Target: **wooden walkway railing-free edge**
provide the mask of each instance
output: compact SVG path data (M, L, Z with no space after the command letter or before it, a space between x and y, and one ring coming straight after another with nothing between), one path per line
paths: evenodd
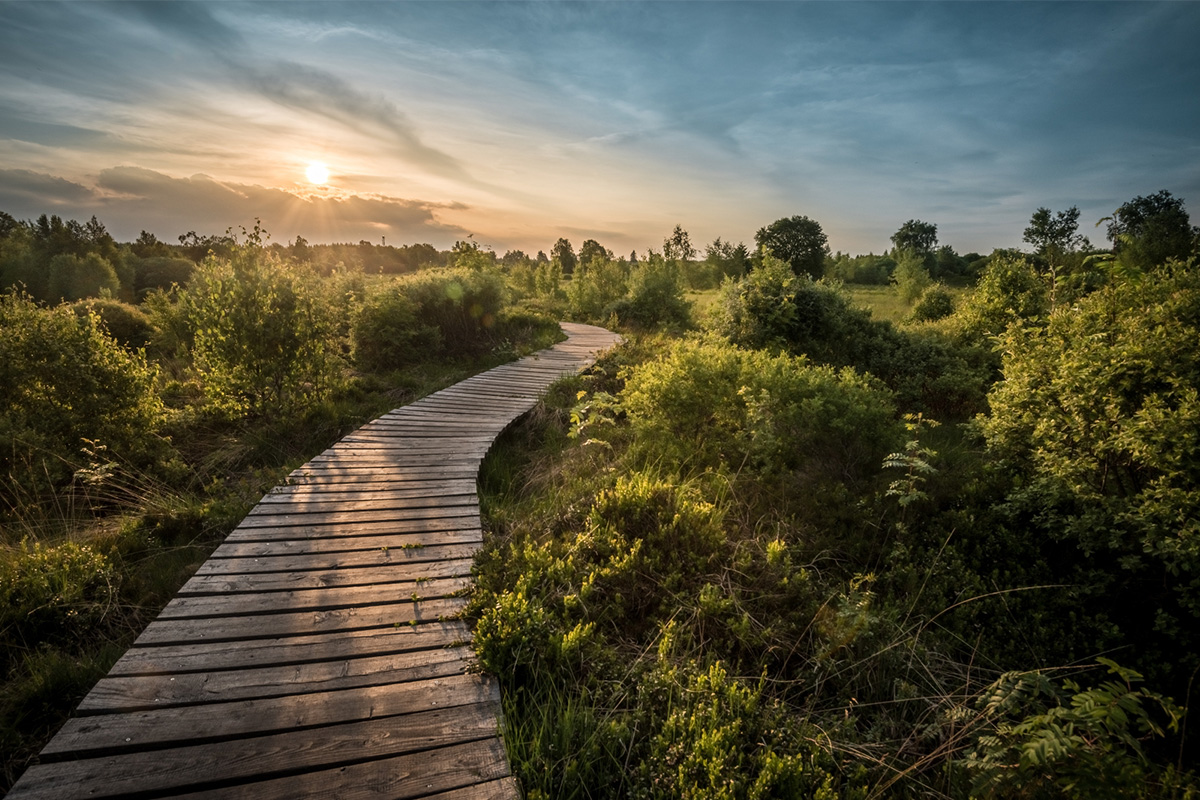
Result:
M584 370L620 337L600 328L563 322L566 342L476 376L369 422L294 472L286 485L272 490L233 531L100 682L7 795L14 800L97 798L431 798L466 800L519 797L498 732L499 697L494 680L469 672L471 630L458 616L482 535L475 481L482 459L499 433L533 407L554 379Z

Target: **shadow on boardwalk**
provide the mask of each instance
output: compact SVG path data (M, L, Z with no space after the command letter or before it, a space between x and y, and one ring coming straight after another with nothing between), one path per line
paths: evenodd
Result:
M255 798L514 798L518 796L497 731L498 693L488 677L468 673L470 629L458 618L474 555L482 540L475 481L482 459L499 433L534 405L556 378L580 371L620 338L601 328L565 323L567 342L479 375L396 410L361 428L306 464L256 506L94 689L7 796L15 800L120 797Z

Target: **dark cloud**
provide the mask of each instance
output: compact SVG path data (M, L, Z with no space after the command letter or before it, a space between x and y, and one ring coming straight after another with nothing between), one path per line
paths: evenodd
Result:
M24 169L0 169L0 208L18 217L33 217L66 206L86 208L96 201L96 193L90 188L61 178Z
M444 248L467 235L466 229L438 220L438 211L467 209L462 204L441 204L381 196L302 196L258 185L220 182L202 174L180 179L141 167L123 166L102 170L94 189L53 176L25 170L0 170L0 209L20 218L33 218L45 212L84 219L95 213L120 240L132 240L144 228L169 241L187 230L214 234L240 226L250 227L257 218L276 240L289 240L300 234L312 242L375 240L384 235L394 242L429 242Z

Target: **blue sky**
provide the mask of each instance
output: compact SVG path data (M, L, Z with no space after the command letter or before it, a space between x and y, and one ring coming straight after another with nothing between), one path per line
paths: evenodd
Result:
M1016 246L1034 209L1079 206L1087 235L1104 242L1091 224L1130 198L1166 189L1200 209L1200 3L771 2L107 3L0 2L0 209L24 219L48 212L82 219L96 214L119 239L133 239L143 227L169 242L188 230L215 234L259 217L276 240L430 242L443 248L468 235L498 251L548 249L557 238L594 238L620 254L658 246L677 222L701 245L717 237L751 243L755 230L780 217L802 214L821 222L835 251L880 252L901 223L914 217L938 224L940 240L962 252ZM328 164L330 184L314 187L304 175L311 162Z

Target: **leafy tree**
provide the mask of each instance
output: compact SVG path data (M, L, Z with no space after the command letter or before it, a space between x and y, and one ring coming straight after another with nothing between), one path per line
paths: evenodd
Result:
M559 238L553 247L551 253L551 258L557 261L562 275L567 276L572 275L577 265L577 259L571 243L565 238Z
M171 254L169 249L166 244L158 240L154 234L143 229L140 233L138 239L132 244L131 248L134 254L140 258L165 257Z
M663 257L668 260L685 262L693 260L697 253L691 243L689 234L678 223L670 236L663 240Z
M756 246L787 263L797 275L807 275L816 280L823 275L825 258L828 254L828 240L819 223L803 215L780 219L755 233Z
M745 245L741 243L734 245L730 242L722 241L719 237L706 247L705 260L714 276L718 281L724 278L740 278L748 272L750 265L750 255Z
M451 251L451 265L458 268L481 270L494 266L495 262L495 255L491 251L483 249L475 242L471 240L461 240L456 242Z
M582 244L579 251L577 265L582 266L589 264L598 257L605 259L611 258L611 254L594 239L587 239Z
M690 323L691 307L684 297L682 277L678 263L652 252L631 269L628 296L617 302L613 308L620 321L647 329L662 326L684 327Z
M907 305L912 305L931 284L932 280L922 258L915 250L901 250L898 255L896 267L892 274L892 281L896 288L902 301Z
M1163 190L1152 195L1136 197L1119 207L1108 221L1107 236L1113 244L1113 250L1123 264L1134 269L1144 271L1161 265L1171 258L1184 259L1192 253L1200 232L1191 226L1188 213L1184 208L1182 199L1173 197L1169 191Z
M524 251L518 249L507 251L499 262L506 268L510 269L517 266L526 265L531 261Z
M937 225L913 219L903 224L890 238L897 251L910 251L916 253L922 258L932 253L937 243Z
M1030 225L1024 231L1023 240L1035 247L1036 254L1044 261L1050 277L1049 299L1052 309L1057 303L1060 276L1067 267L1067 257L1081 248L1090 246L1088 240L1078 232L1079 208L1073 207L1053 215L1049 208L1039 207L1031 218Z
M1044 318L1050 311L1048 291L1044 281L1026 256L1016 252L996 251L989 259L975 289L965 300L952 318L953 326L961 340L974 342L1003 333L1012 322Z
M120 283L112 264L98 254L93 252L81 257L68 253L55 255L50 262L46 297L57 300L73 301L91 297L99 297L105 294L114 295L120 290Z
M583 321L604 322L613 308L615 303L626 295L630 269L628 263L623 260L615 260L596 254L589 261L581 263L567 288L569 307L573 319Z
M231 260L210 256L201 265L179 298L194 336L193 358L211 410L230 418L294 411L308 402L328 397L338 373L340 344L332 307L321 294L314 278L290 269L262 247L262 232L257 226L244 244L235 244Z

